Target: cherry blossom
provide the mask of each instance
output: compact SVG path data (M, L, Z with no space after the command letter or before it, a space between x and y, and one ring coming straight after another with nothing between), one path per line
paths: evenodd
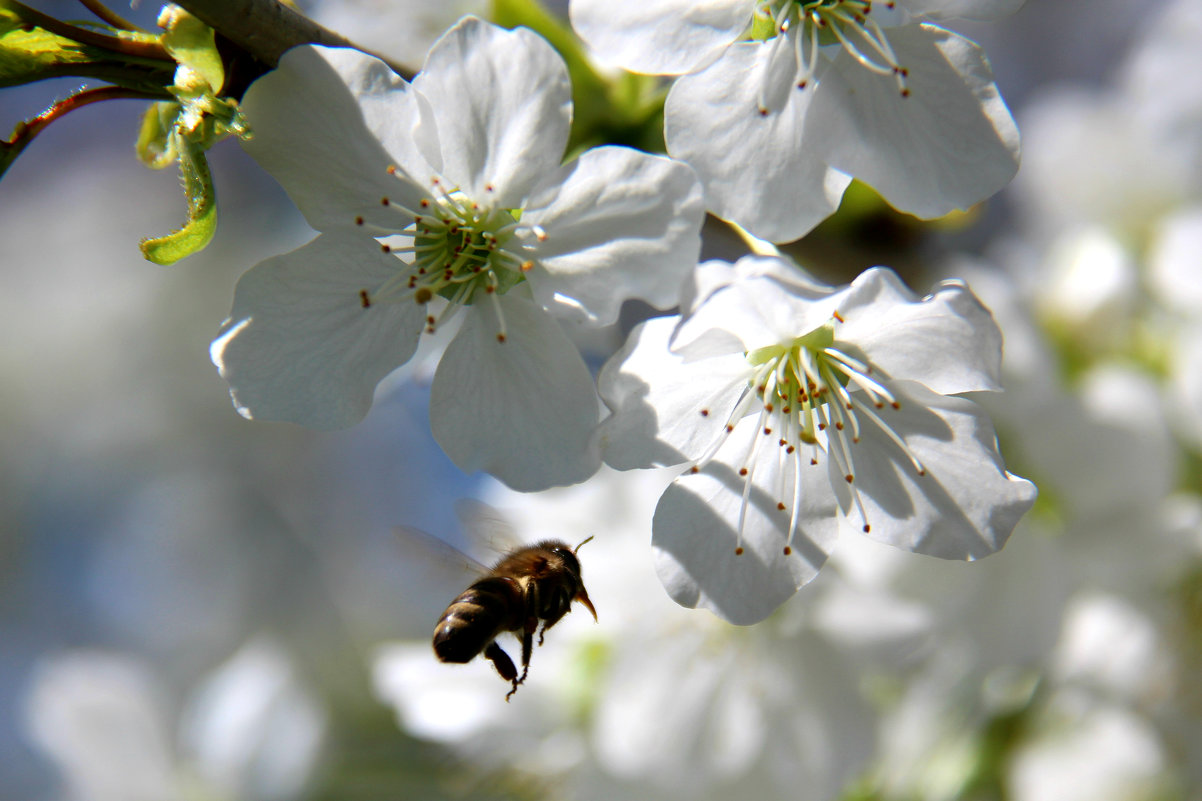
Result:
M1034 485L1005 471L991 423L981 408L958 393L998 389L1001 336L989 313L962 282L943 282L927 298L916 298L889 269L873 268L842 289L817 284L781 258L748 256L737 263L709 262L701 266L679 317L655 318L634 329L625 347L602 369L598 387L613 414L602 423L601 438L606 461L621 469L687 463L691 466L663 493L654 517L658 574L673 598L685 606L704 606L735 623L761 620L819 571L840 532L851 530L903 549L949 559L977 559L999 550L1036 496Z
M268 259L250 270L238 284L232 311L211 351L242 415L329 430L353 425L367 414L377 382L412 357L420 335L461 317L432 381L431 427L441 446L462 470L488 470L514 488L528 490L581 481L600 463L591 440L599 406L590 372L562 324L611 324L625 297L671 307L699 252L702 200L696 177L686 165L619 146L598 147L563 165L572 109L567 69L552 47L529 30L507 31L469 16L435 44L421 73L409 84L379 60L354 50L301 47L286 53L279 68L251 86L242 105L255 134L244 146L284 187L320 236L295 251Z
M634 71L678 75L665 105L665 136L669 154L688 161L702 177L709 210L768 240L782 242L800 238L835 210L852 177L871 185L897 209L928 219L970 207L995 193L1013 177L1018 167L1019 140L1016 126L996 87L984 51L969 39L928 21L952 17L987 19L1011 12L1022 3L1011 0L803 0L722 0L700 4L680 0L572 0L573 25L602 59Z

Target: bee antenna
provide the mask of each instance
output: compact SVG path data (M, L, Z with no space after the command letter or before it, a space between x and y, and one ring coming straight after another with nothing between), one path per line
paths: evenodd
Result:
M585 544L593 540L596 535L592 535L582 541L573 549L573 554L578 553L579 549Z

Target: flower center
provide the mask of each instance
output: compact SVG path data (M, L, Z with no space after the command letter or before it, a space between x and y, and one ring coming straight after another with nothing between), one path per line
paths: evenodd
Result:
M762 0L757 8L750 34L751 39L765 41L780 36L792 42L800 70L797 82L797 89L804 89L812 82L820 47L838 45L863 67L877 74L893 77L902 96L909 97L908 70L900 64L883 28L872 15L874 6L892 12L897 5L891 0Z
M782 468L778 472L780 484L776 489L778 511L792 510L783 553L791 554L791 543L796 531L801 497L803 451L812 467L819 464L821 453L833 459L851 490L852 500L864 521L863 531L871 531L855 479L855 446L860 443L862 426L867 423L875 426L907 456L918 476L926 475L925 467L882 416L884 409L898 410L901 406L886 377L875 374L871 365L847 352L849 348L836 340L835 327L844 320L836 311L829 322L791 341L750 351L745 356L752 370L748 386L728 418L724 434L699 464L709 461L740 420L754 412L754 404L759 403L758 430L738 471L744 482L735 554L742 554L741 539L755 466L762 461L761 449L775 439ZM785 460L793 461L793 488L785 487Z
M504 247L514 237L520 212L480 205L457 190L444 190L436 177L432 182L434 190L441 193L422 199L418 209L405 208L384 196L380 204L398 212L399 223L394 233L408 239L410 243L401 245L381 244L382 252L395 254L406 267L377 288L360 290L359 298L362 308L389 302L414 302L425 305L440 297L448 302L439 315L427 317L426 332L431 333L463 307L487 298L493 303L500 325L497 335L498 341L506 341L504 318L496 298L525 280L525 273L533 267L533 262L524 261ZM357 225L365 224L361 217L355 220Z

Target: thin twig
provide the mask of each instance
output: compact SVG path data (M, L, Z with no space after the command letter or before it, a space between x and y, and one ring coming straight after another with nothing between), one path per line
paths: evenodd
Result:
M78 91L61 100L31 119L19 122L14 128L11 139L7 141L0 140L0 177L37 135L52 122L79 108L97 102L118 99L159 100L170 97L170 95L159 95L118 86L106 86Z
M133 32L145 32L140 28L114 12L98 0L79 0L79 2L101 20L112 27Z

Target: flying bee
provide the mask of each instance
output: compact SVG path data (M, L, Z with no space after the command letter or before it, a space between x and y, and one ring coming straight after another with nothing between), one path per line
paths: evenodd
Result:
M482 652L503 678L511 682L512 688L506 696L507 701L526 679L533 646L533 634L538 631L538 645L543 645L545 633L568 613L573 600L582 603L596 619L596 612L582 581L577 551L591 536L572 549L560 540L547 540L512 551L501 558L491 570L452 601L435 627L433 642L434 652L442 662L466 663ZM508 631L520 637L522 670L520 677L511 658L496 642L498 635Z
M428 541L422 547L433 547L458 557L457 561L480 577L450 603L435 626L432 645L439 661L465 664L481 653L512 686L506 697L507 701L527 677L536 631L539 645L543 644L545 633L569 612L573 601L582 603L596 620L597 614L582 581L578 549L594 538L589 536L574 548L559 540L546 540L530 545L512 547L490 569L444 542L414 530L401 529L397 532L410 541L415 534ZM480 510L488 508L480 504L466 505L461 503L458 509L467 527L478 529L481 522L504 526L498 519ZM520 676L513 660L495 641L504 632L511 632L521 640L521 671Z

